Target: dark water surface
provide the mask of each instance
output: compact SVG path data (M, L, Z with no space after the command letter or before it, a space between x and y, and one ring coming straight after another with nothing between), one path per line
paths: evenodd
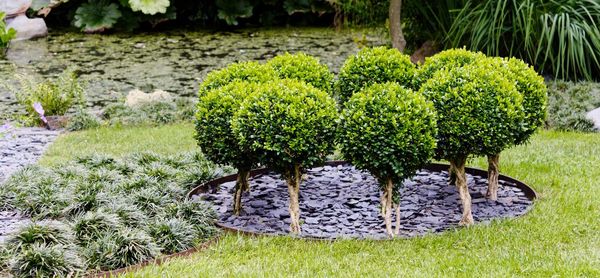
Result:
M139 88L145 91L161 89L182 97L194 97L199 83L210 70L223 67L234 61L259 60L268 59L280 53L302 51L320 58L332 71L337 72L347 57L357 52L360 45L381 45L387 43L384 35L380 32L372 30L343 31L339 32L325 28L285 28L283 29L250 29L231 32L191 31L175 31L156 33L131 34L93 35L63 32L51 32L49 37L37 40L13 43L5 59L0 60L0 74L2 81L14 82L12 77L15 72L25 73L39 78L55 76L67 67L74 66L79 70L81 79L87 83L87 99L90 106L97 110L108 103L122 99L130 89ZM16 103L12 94L0 88L0 118L16 111L22 110Z

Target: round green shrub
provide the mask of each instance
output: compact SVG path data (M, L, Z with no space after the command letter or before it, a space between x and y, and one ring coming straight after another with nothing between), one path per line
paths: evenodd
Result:
M483 53L470 51L465 49L449 49L438 53L430 57L426 58L425 63L418 68L413 80L413 88L419 89L423 84L433 77L436 72L446 69L451 69L468 65L475 63L477 61L483 60L487 58Z
M301 169L323 162L327 155L333 151L336 128L337 110L335 102L328 94L301 81L288 79L263 84L251 95L244 101L232 120L232 128L242 146L251 149L260 155L260 161L281 174L286 179L290 194L290 214L292 219L291 230L294 234L300 232L298 193L301 178Z
M192 248L197 234L194 229L193 225L186 221L178 218L172 218L168 219L159 219L152 222L148 229L148 233L155 241L162 250L165 253L169 254L183 251Z
M404 88L397 83L373 84L353 95L347 103L341 117L339 140L343 155L351 161L353 165L360 169L368 170L377 178L382 186L390 179L395 184L401 186L404 180L413 176L415 171L421 169L424 165L434 154L437 125L435 108L432 103L416 92Z
M420 92L434 103L438 116L438 139L435 157L443 159L463 157L470 155L485 155L491 153L498 153L512 143L513 123L523 118L523 98L516 89L514 83L505 77L478 65L474 64L469 66L440 70L422 86Z
M399 206L399 191L405 179L411 178L417 170L421 169L434 154L436 135L436 113L432 103L428 101L421 95L396 83L385 83L372 85L354 94L346 104L341 117L339 140L344 157L350 160L357 168L367 170L378 179L380 187L384 193L381 201L382 213L385 219L387 233L393 237L391 216L392 202ZM400 223L396 223L396 234L398 234ZM401 215L396 215L398 221Z
M355 55L346 60L340 71L336 85L336 92L339 98L342 103L346 102L353 94L370 85L377 83L396 82L405 87L410 87L417 67L411 62L409 56L400 52L396 48L378 47L374 48L364 48Z
M234 81L246 81L254 83L262 83L277 79L277 75L271 67L254 61L248 61L246 62L241 62L233 63L222 69L210 72L200 85L199 92L199 96L203 96L206 92L226 85Z
M293 54L287 53L275 57L267 62L267 65L271 67L275 71L279 78L286 79L297 79L302 81L328 93L331 93L332 89L333 75L327 66L320 63L318 59L314 57L301 52Z
M60 245L48 245L36 243L13 258L10 264L10 273L15 277L76 277L80 275L84 272L85 268L84 264L74 249Z

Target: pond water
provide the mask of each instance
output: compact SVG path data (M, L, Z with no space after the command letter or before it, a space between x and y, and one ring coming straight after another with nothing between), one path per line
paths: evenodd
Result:
M357 52L362 45L372 46L386 44L387 40L381 31L373 30L348 30L337 32L333 29L321 28L283 28L281 29L248 29L229 32L197 31L173 31L156 33L96 35L64 32L51 32L47 38L13 43L5 59L0 59L0 75L3 81L13 82L11 77L18 72L42 78L55 76L67 67L72 66L78 69L81 79L86 82L88 103L93 110L97 110L108 103L121 100L130 89L138 88L147 92L156 89L161 89L182 97L195 97L198 85L209 71L223 67L234 61L265 60L281 53L302 51L320 58L332 71L337 72L347 57ZM0 119L20 110L12 94L0 88Z

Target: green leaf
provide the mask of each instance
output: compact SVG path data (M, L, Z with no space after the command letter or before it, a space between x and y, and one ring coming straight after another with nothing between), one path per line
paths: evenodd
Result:
M170 5L170 0L129 0L129 5L133 11L140 11L145 14L153 15L159 13L166 13L167 9Z
M118 4L103 0L97 2L90 0L88 2L81 5L76 11L73 24L77 27L82 29L85 32L102 32L113 27L114 25L122 15L119 9Z

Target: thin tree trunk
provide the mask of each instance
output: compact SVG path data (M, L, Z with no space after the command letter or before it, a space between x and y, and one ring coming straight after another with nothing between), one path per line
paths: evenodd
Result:
M239 215L241 213L242 207L241 201L242 197L242 192L250 190L249 189L249 182L250 170L244 169L238 169L238 173L236 182L235 186L234 203L234 213L235 215Z
M498 183L499 175L499 165L500 153L495 155L488 155L488 187L486 197L491 200L497 200Z
M451 162L449 169L449 185L454 186L456 185L456 171L452 163Z
M402 52L404 51L406 45L406 41L403 32L401 22L402 0L390 0L389 12L390 34L392 41L392 46Z
M386 229L386 233L391 237L395 236L394 235L392 227L392 207L393 185L392 180L388 178L384 187L384 191L381 199L382 215L384 218Z
M395 232L394 230L395 235L399 235L400 233L400 223L401 219L400 210L400 199L396 205L395 214L396 212L396 223Z
M290 200L289 207L289 211L291 219L290 232L294 234L301 234L300 220L299 197L299 189L302 177L300 169L300 165L295 165L293 171L288 173L286 178L288 187L288 191Z
M462 205L463 215L462 213L462 218L458 224L467 226L474 223L471 210L471 198L470 194L468 190L466 176L465 171L466 157L463 158L459 158L454 160L450 160L451 165L455 168L456 174L456 185L458 189Z

